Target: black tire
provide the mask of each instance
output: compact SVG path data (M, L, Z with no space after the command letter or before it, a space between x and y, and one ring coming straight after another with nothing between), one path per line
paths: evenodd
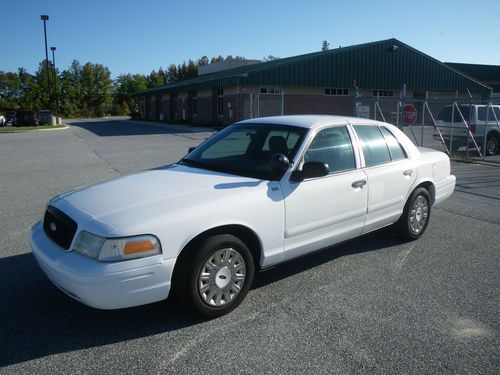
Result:
M429 193L426 189L421 187L414 190L406 202L403 213L398 221L395 225L396 234L403 239L408 240L415 240L421 237L427 228L431 214L431 201Z
M251 287L255 272L254 259L246 244L233 235L224 234L206 238L197 249L186 249L187 253L178 259L179 263L176 267L173 278L173 293L180 304L190 311L211 318L217 318L234 310L243 300ZM210 271L207 267L208 262L215 267ZM213 298L209 298L211 292L215 293ZM201 280L206 277L207 281Z
M494 134L489 133L486 140L486 145L484 148L484 152L486 156L496 155L499 151L499 138Z

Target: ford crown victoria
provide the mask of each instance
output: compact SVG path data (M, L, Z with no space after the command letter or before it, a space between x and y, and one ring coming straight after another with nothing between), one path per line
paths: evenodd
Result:
M422 236L429 224L432 208L450 196L455 188L455 178L450 172L450 160L445 153L417 147L397 128L389 124L365 119L331 116L285 116L246 120L225 128L191 151L178 163L78 189L55 197L49 202L43 219L31 231L31 248L40 267L60 290L82 303L101 309L117 309L160 301L172 294L187 309L209 317L216 317L228 313L241 303L252 284L254 272L390 225L405 239L414 240Z

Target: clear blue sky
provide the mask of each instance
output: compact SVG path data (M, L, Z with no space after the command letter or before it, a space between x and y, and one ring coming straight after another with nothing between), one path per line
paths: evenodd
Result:
M47 24L49 46L57 46L56 63L59 69L67 68L73 59L85 62L101 63L109 68L114 76L123 73L148 73L152 70L202 56L235 55L259 59L270 54L281 58L320 50L323 39L329 40L332 48L386 39L394 37L442 61L490 64L500 65L500 0L454 1L447 0L395 1L374 0L276 1L271 0L229 1L211 0L115 1L99 0L66 1L58 0L3 0L0 6L1 23L0 30L0 70L13 71L22 66L33 73L44 56L43 27L40 14L48 14L50 18Z

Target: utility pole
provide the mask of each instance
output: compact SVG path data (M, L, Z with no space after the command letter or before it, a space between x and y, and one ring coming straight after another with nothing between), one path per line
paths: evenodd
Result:
M50 47L52 54L53 59L52 60L53 64L53 68L54 88L54 94L56 103L55 110L55 114L58 115L59 108L59 104L57 86L57 79L56 68L55 55L56 47Z
M48 55L47 40L46 23L49 19L49 15L41 15L40 17L43 22L44 26L45 51L46 58L45 60L46 72L48 84L49 105L53 104L52 103L51 99L50 82L49 64Z

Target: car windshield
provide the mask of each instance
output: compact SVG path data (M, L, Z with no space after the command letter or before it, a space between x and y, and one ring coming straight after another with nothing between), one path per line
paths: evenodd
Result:
M273 180L280 179L284 172L277 172L272 169L270 160L273 155L278 153L286 155L292 162L298 150L307 131L307 128L280 125L256 124L238 124L229 127L219 132L203 143L178 163L180 164L238 175L267 180Z

